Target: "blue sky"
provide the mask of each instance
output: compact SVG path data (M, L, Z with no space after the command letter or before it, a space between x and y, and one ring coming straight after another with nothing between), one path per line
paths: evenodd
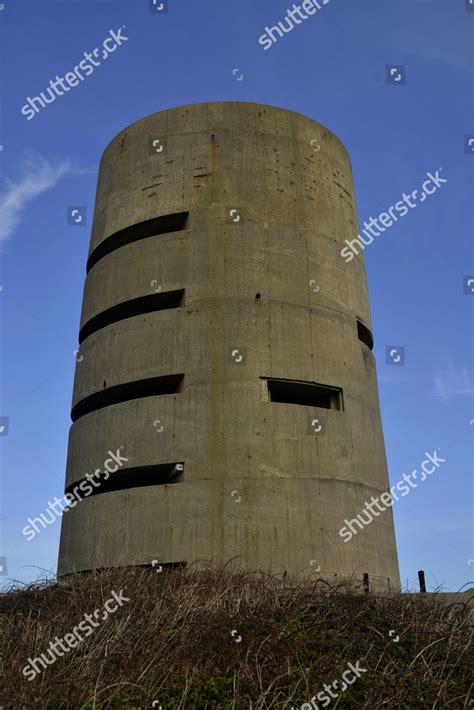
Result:
M208 101L240 100L267 103L298 111L326 125L343 140L351 157L361 223L389 208L439 168L448 182L365 249L383 421L391 484L420 464L426 451L438 450L447 462L394 507L402 583L415 586L418 568L426 571L428 586L455 590L474 580L473 497L474 378L472 309L474 298L463 292L463 277L473 275L473 155L465 154L465 136L474 135L474 12L467 11L466 0L332 0L266 51L257 41L266 27L283 19L292 3L287 0L169 0L168 14L150 14L148 0L59 0L55 2L6 0L0 14L1 51L0 186L1 417L9 417L9 433L0 437L2 499L0 555L7 556L8 577L27 581L56 568L60 526L59 520L29 543L21 532L27 517L41 514L50 499L63 493L69 418L82 293L99 159L106 144L124 127L143 116L180 104ZM54 101L29 121L20 111L27 97L40 94L57 74L64 75L114 31L122 27L127 40L78 86ZM405 366L385 364L387 345L405 346ZM86 206L86 226L67 225L68 206ZM406 84L387 84L386 65L404 66Z

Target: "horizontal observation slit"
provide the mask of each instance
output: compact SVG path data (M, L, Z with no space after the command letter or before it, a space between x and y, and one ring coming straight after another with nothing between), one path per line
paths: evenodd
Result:
M98 314L85 323L80 332L79 337L79 345L91 334L113 323L132 317L156 311L177 308L183 305L185 289L177 290L153 294L129 300L118 304Z
M144 379L110 387L97 392L79 401L72 409L71 416L73 422L79 418L89 413L111 405L128 401L147 397L174 394L179 393L182 389L184 374L174 374L165 376Z
M266 381L267 389L268 401L282 403L316 407L343 411L343 404L342 389L317 383L280 379L261 378Z
M87 264L87 272L101 259L108 254L125 245L145 238L185 230L189 212L180 212L157 217L143 222L131 225L113 234L100 243L94 250L89 257Z
M359 320L357 320L357 326L358 336L359 340L365 344L372 351L374 343L372 334L370 330Z
M112 473L101 472L92 477L82 479L66 487L65 493L73 495L78 500L100 494L116 491L126 490L139 487L174 484L184 482L184 462L179 462L122 469Z
M187 561L165 562L160 562L157 560L153 560L151 564L136 564L132 566L136 568L151 570L155 572L162 572L167 574L172 573L178 573L186 569L188 564ZM94 572L100 573L110 569L110 567L94 567ZM74 573L77 575L90 575L90 570L79 570Z

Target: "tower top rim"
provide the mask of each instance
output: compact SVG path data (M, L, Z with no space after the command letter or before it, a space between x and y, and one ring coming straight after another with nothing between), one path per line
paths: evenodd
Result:
M206 107L246 107L260 108L280 113L290 114L300 119L313 123L328 133L338 141L350 159L350 154L342 140L330 128L318 121L298 111L272 104L248 101L209 101L207 102L197 102L185 104L180 104L148 114L127 125L111 138L105 147L103 152L103 156L112 144L113 144L127 131L138 126L138 125L151 119L152 117L169 113L180 111L184 109L191 109L195 110Z

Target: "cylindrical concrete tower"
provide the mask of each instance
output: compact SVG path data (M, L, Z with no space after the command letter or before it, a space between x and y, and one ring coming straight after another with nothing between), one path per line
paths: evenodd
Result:
M109 566L221 562L235 558L234 564L274 571L316 571L326 578L369 575L371 579L396 589L399 579L392 512L378 513L368 525L350 523L355 532L347 543L339 531L363 510L365 502L389 489L378 397L365 269L361 255L347 263L340 253L345 240L357 237L358 224L349 156L340 141L322 125L293 112L259 104L229 102L189 105L151 115L125 129L108 145L101 162L81 320L65 490L81 500L63 516L58 574Z

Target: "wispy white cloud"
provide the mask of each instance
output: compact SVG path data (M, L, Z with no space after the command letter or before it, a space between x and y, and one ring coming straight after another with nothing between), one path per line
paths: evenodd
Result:
M462 369L455 369L451 364L448 368L437 372L434 378L435 390L435 397L441 400L446 401L454 396L467 395L474 395L474 381L473 372L466 368Z
M30 153L26 155L18 168L18 178L14 181L4 177L4 186L0 198L0 244L11 236L20 223L23 215L33 200L44 192L52 188L62 179L67 176L89 174L94 171L90 169L75 168L69 160L57 161L50 161L39 155Z
M463 55L463 52L456 48L450 50L446 48L441 49L437 48L425 49L417 48L410 52L412 54L434 63L443 64L447 65L455 69L461 69L473 73L474 71L474 63L471 56Z
M469 17L462 8L454 19L450 2L429 3L425 3L430 5L430 12L421 13L417 18L413 17L411 22L393 26L384 33L384 48L390 51L393 56L398 56L402 46L404 53L431 63L450 67L455 70L465 71L470 73L474 73L474 63L470 48L472 41L467 31L463 32L462 25L468 23ZM457 41L449 42L445 36L440 42L439 28L449 24ZM453 30L453 19L457 25Z

